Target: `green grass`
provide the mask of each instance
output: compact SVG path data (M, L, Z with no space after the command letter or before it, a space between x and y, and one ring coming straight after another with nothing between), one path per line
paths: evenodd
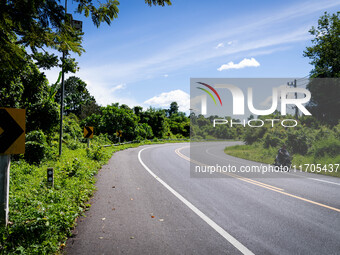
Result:
M327 175L331 176L340 177L340 167L335 171L331 172L330 164L333 164L334 168L334 164L339 164L340 162L340 155L333 157L325 156L316 158L312 155L303 156L296 153L293 157L292 165L297 167L297 170L300 170L300 166L301 166L302 171L312 172L314 173ZM266 149L261 146L261 144L256 143L252 145L238 145L224 148L225 153L229 155L249 160L270 164L272 164L277 154L277 148L271 148ZM315 168L319 163L322 169L325 165L326 167L319 172L315 169L310 167L312 163Z
M29 164L22 160L12 162L10 171L9 218L10 223L6 228L1 226L0 231L1 238L0 243L0 254L53 254L58 253L71 233L71 229L75 226L76 219L86 210L91 206L87 202L93 194L95 190L95 176L102 165L108 162L113 153L117 151L146 144L151 144L151 141L135 144L130 144L101 148L95 140L88 151L85 144L80 144L73 150L63 146L63 153L61 158L54 156L53 159L43 161L39 166ZM47 167L54 167L54 188L49 188L46 183ZM153 143L165 143L163 141Z
M273 163L276 155L276 151L275 149L271 149L265 150L259 146L251 145L236 145L234 146L226 147L225 150L224 150L226 154L237 157L254 161L266 163L271 164Z

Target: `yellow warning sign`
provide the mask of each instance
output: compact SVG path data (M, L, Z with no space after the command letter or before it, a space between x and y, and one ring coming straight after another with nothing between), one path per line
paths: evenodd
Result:
M0 108L0 154L20 154L25 153L25 119L26 111L25 109L5 108Z
M93 137L93 127L89 126L85 126L84 129L84 138L88 138L92 139Z

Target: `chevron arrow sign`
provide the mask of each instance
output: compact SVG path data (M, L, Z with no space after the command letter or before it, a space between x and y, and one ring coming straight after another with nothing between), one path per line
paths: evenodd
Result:
M25 113L26 113L25 109L1 108L0 109L0 154L21 154L25 152Z
M87 126L85 126L84 129L84 138L93 138L93 127Z

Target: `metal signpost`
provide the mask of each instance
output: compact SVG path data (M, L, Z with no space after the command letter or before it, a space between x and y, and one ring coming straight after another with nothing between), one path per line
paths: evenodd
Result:
M62 146L63 128L63 122L64 102L64 89L65 91L64 84L64 61L67 54L68 53L64 51L66 50L63 50L62 55L62 74L61 89L61 93L60 112L60 122L59 141L59 156L61 156L62 152ZM68 19L74 29L79 31L82 32L82 21L74 20L71 14L67 14L67 0L65 0L65 18L64 23Z
M10 165L10 158L11 154L21 154L25 152L25 117L26 113L25 109L0 108L0 224L7 226L8 222L9 202L9 187Z

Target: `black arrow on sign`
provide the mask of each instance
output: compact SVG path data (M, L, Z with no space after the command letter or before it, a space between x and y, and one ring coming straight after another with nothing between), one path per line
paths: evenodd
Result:
M92 134L93 133L91 129L89 128L91 127L85 127L85 128L88 132L85 137L85 138L89 138Z
M15 142L24 131L5 109L0 109L0 126L3 130L3 132L0 136L0 153L5 153L8 148Z

